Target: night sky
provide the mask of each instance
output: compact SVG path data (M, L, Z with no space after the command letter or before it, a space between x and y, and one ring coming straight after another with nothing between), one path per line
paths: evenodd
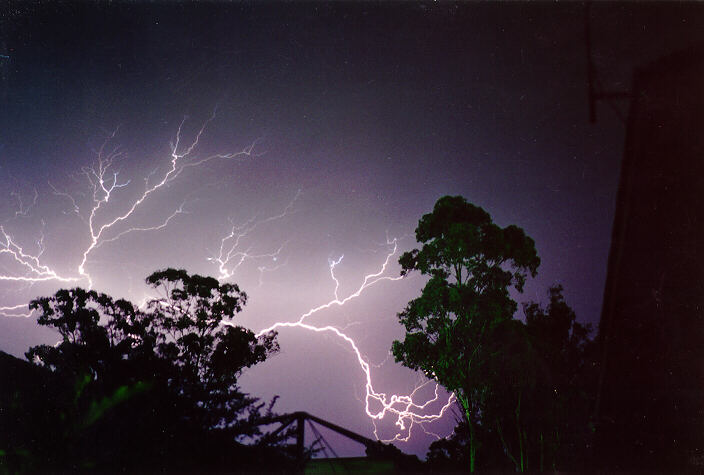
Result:
M20 357L30 345L56 342L57 334L42 328L18 306L63 287L93 283L94 289L138 302L152 296L142 281L154 269L176 267L238 283L251 299L236 321L258 332L277 322L296 321L302 314L336 299L342 300L358 291L370 273L384 277L344 304L318 311L305 322L320 327L331 324L354 340L370 369L375 391L408 396L424 380L389 357L390 343L404 335L395 315L424 285L419 275L399 280L398 254L415 246L413 232L418 220L442 195L461 195L488 211L499 225L518 224L534 239L543 264L517 301L545 301L547 287L560 282L579 319L597 325L600 314L625 127L616 111L599 102L597 124L589 124L583 4L415 3L381 6L373 4L75 4L47 5L9 2L0 8L0 268L0 349ZM365 413L364 374L349 343L331 333L316 333L303 328L279 328L280 353L242 376L242 389L265 399L279 394L278 412L304 410L372 438L374 425ZM594 62L601 85L608 91L628 90L633 68L704 38L704 7L696 4L596 4L591 9ZM118 184L95 215L94 230L127 213L145 191L168 179L92 244L89 217L101 146L103 163L112 156L103 185ZM447 435L455 424L451 412L437 422L413 428L408 442L396 442L403 451L424 455L435 434ZM219 265L221 244L233 229L241 234L229 262ZM398 433L391 413L377 423L379 438L390 439ZM169 174L173 153L184 154L205 124L194 151L177 161L177 173ZM339 455L361 455L362 447L339 440L335 447ZM434 396L431 383L414 394L419 405ZM442 393L425 413L437 412L448 397ZM51 272L57 276L35 284L26 280ZM24 266L12 257L18 245L26 257ZM395 242L398 247L387 268L381 269ZM78 269L87 250L83 276Z

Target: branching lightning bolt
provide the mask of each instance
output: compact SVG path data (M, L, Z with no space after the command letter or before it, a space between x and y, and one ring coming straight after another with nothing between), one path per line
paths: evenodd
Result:
M288 216L299 198L301 193L300 189L289 204L277 215L258 221L253 218L240 225L235 225L230 218L231 229L229 233L221 239L218 254L207 260L218 264L219 280L225 280L232 277L242 264L247 261L267 258L273 261L277 262L287 242L280 245L276 250L265 253L252 253L252 245L243 250L241 246L242 240L255 231L259 226ZM260 278L260 285L263 272L276 270L281 266L277 264L273 266L259 266Z
M133 226L126 229L121 224L127 224L141 205L152 195L171 184L188 168L196 167L216 159L243 159L253 156L257 141L239 151L201 156L197 155L198 146L208 125L215 117L215 110L201 126L190 143L183 144L183 128L187 120L185 116L179 125L174 139L170 144L170 157L168 169L155 180L156 169L144 179L144 188L140 195L133 199L125 211L109 218L105 217L107 207L115 200L121 189L130 186L130 180L121 180L116 165L124 153L117 147L112 145L117 133L117 129L108 135L96 153L97 157L92 166L82 168L79 173L89 185L88 204L84 206L79 196L58 189L51 183L47 183L54 195L67 200L70 204L69 214L75 214L87 227L88 243L83 250L75 273L66 275L42 261L43 237L39 242L39 252L32 253L21 247L4 227L0 225L0 257L7 257L12 269L0 273L0 281L34 283L49 281L64 283L85 282L90 289L94 285L93 278L86 268L91 253L105 244L116 241L127 234L135 232L155 231L165 228L177 216L185 213L185 201L159 223L148 226ZM27 205L23 204L20 193L11 192L19 207L14 217L27 217L31 208L37 204L39 193L34 189L33 202ZM0 316L27 316L30 314L18 312L19 306L0 307Z
M0 274L0 281L29 282L37 282L53 280L64 282L73 282L80 279L73 277L62 277L49 267L40 263L40 259L43 252L42 246L38 254L30 254L13 241L12 237L6 232L3 226L0 226L0 255L6 255L25 273L21 274Z
M93 190L92 199L93 203L88 220L91 242L84 252L82 259L78 267L79 274L87 279L90 288L92 284L92 278L85 270L86 262L90 253L100 245L101 239L105 233L118 224L129 219L135 211L150 195L167 186L179 177L186 168L198 166L215 159L231 159L248 157L252 155L256 142L238 152L222 154L213 154L199 159L193 155L207 126L215 117L215 111L209 119L204 122L191 143L181 148L182 130L187 118L182 119L177 131L175 140L170 144L171 152L170 167L160 180L153 184L149 184L150 175L145 180L145 188L143 192L132 204L126 212L99 226L95 224L96 216L103 205L107 205L113 192L117 189L127 185L118 183L118 172L112 171L112 162L118 156L119 151L115 150L104 156L104 151L109 139L105 142L98 153L97 166L83 170ZM139 228L131 228L121 233L112 240L130 232L156 230L165 227L174 216L182 212L183 203L180 208L170 216L162 223L156 226ZM109 138L114 138L115 133Z
M335 268L340 265L344 256L328 261L331 279L334 283L333 299L302 314L297 320L278 322L257 332L257 337L282 328L298 328L317 333L331 333L346 343L354 354L365 378L365 393L364 402L366 415L371 419L374 425L374 436L380 440L376 422L382 420L388 413L394 417L398 431L393 438L383 440L384 442L409 441L414 425L422 426L427 423L439 420L454 403L454 396L450 395L439 411L429 414L424 412L427 408L440 400L439 387L435 382L435 396L421 404L415 402L416 392L433 381L428 380L418 386L408 395L389 394L375 390L372 379L370 363L364 358L356 342L342 330L332 325L317 326L306 322L309 317L321 311L335 307L342 307L348 302L361 296L365 290L381 282L399 280L403 277L385 275L392 258L398 252L398 239L387 239L387 245L391 248L377 273L367 274L358 289L343 299L339 297L340 282L335 274ZM440 437L422 428L426 433ZM373 409L374 404L381 409Z
M107 209L117 200L125 204L124 189L136 187L130 180L123 179L117 166L124 153L119 147L112 146L118 131L110 133L98 150L93 164L80 170L79 176L88 183L88 194L70 193L48 183L51 193L69 205L65 214L77 217L86 228L87 239L73 273L63 273L43 261L44 233L36 242L35 250L20 246L7 227L0 226L0 281L24 285L50 281L61 283L85 282L90 289L95 282L88 269L92 253L106 244L114 242L131 233L162 230L185 212L186 200L174 204L173 211L155 223L145 226L129 225L137 210L153 195L174 183L186 169L200 166L214 159L238 160L254 156L257 141L237 152L197 156L198 146L208 125L216 117L214 112L201 126L189 142L184 143L183 131L187 118L182 120L170 145L170 155L166 169L159 172L157 167L143 179L143 188L118 214ZM454 402L454 395L444 399L437 384L429 380L420 383L407 395L391 394L375 389L372 374L373 367L363 355L357 343L343 328L331 325L316 325L309 322L309 317L328 309L339 308L362 296L367 289L380 283L398 281L403 277L388 275L389 267L398 250L398 239L387 239L386 256L377 271L366 275L357 289L345 297L340 295L340 283L335 270L343 263L344 255L328 260L329 274L334 286L331 299L312 308L291 321L281 321L259 331L258 336L283 327L333 335L354 354L364 377L364 411L372 422L374 435L381 440L376 423L387 417L392 417L398 429L396 434L385 442L408 441L415 426L430 434L424 425L441 419ZM246 242L260 226L290 216L300 195L300 191L279 214L258 221L254 218L238 226L230 219L229 232L223 236L216 251L208 260L217 266L218 279L231 279L245 262L256 261L261 286L264 272L273 272L287 263L282 257L288 241L269 251L256 251ZM18 193L11 194L19 206L13 218L27 217L37 203L39 195L35 188L32 203L25 204ZM11 317L29 316L26 304L0 306L0 316ZM420 402L420 389L435 384L434 396Z

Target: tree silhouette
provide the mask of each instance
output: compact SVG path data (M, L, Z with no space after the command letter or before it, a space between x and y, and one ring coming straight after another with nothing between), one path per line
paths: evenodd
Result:
M26 354L29 360L48 370L52 376L51 398L56 401L52 422L37 430L51 434L51 443L39 446L30 442L18 453L25 454L23 467L33 469L139 469L143 470L223 468L230 470L275 467L287 458L284 453L267 450L258 425L272 408L241 392L236 381L243 370L261 361L278 350L275 332L258 338L249 330L234 324L232 320L246 302L246 294L233 284L220 284L216 279L189 274L184 270L167 269L150 274L146 281L162 295L149 302L144 312L126 300L117 300L96 291L80 289L60 290L53 296L33 300L29 307L39 312L38 323L57 329L62 340L55 346L42 345L31 348ZM267 438L266 444L278 443Z
M439 473L444 474L465 472L470 463L470 452L469 448L470 438L469 426L464 417L456 417L457 424L453 432L450 436L435 441L430 445L426 460L427 468L430 473ZM477 425L474 429L474 441L478 446L476 453L476 466L478 470L503 471L510 471L515 467L506 457L499 439L492 432L491 427L487 428L482 425Z
M527 423L533 428L533 459L540 460L539 469L579 469L585 467L586 459L589 455L591 439L590 418L598 375L597 352L594 340L590 338L593 326L577 322L575 313L564 300L562 286L556 285L548 290L548 304L545 308L534 302L524 304L525 325L539 372L536 373L535 389L531 394Z
M392 349L395 359L412 369L422 370L427 377L435 379L455 395L463 410L469 431L470 470L475 470L477 443L475 429L482 420L482 411L492 390L491 372L495 370L496 355L503 351L497 337L510 334L511 320L518 306L509 295L510 288L522 291L527 274L534 276L540 263L532 240L517 226L500 227L493 223L488 213L459 196L445 196L438 200L432 212L422 217L416 230L416 238L422 247L403 254L399 259L403 275L415 270L430 277L420 296L409 303L399 317L406 330L405 341L394 341Z
M590 397L596 370L593 364L593 345L589 337L592 327L580 324L564 299L561 285L548 290L549 303L545 308L535 302L524 304L525 323L515 317L517 306L509 291L522 291L527 275L535 275L540 262L532 240L517 226L501 228L493 223L488 213L460 197L447 196L438 200L432 213L423 216L416 230L416 237L422 247L403 254L399 260L403 275L415 270L430 277L420 296L409 303L399 317L406 330L405 340L392 343L396 360L413 369L420 370L455 394L464 415L453 436L433 444L427 456L432 469L460 469L459 463L467 463L470 469L506 469L508 461L517 471L578 468L587 452Z
M235 284L221 284L214 278L196 275L190 276L183 270L169 269L153 273L146 279L149 284L162 291L162 297L149 302L150 315L159 331L156 343L157 354L170 362L174 372L169 383L198 410L191 417L201 418L200 425L229 433L234 437L239 438L256 435L258 428L251 422L258 416L259 406L255 405L256 400L241 393L237 385L237 380L242 370L260 362L279 349L274 331L256 338L252 331L231 323L232 318L246 302L247 296ZM243 413L247 413L247 418L241 419Z
M575 314L562 297L562 286L554 286L548 290L549 302L546 308L534 302L524 304L525 323L515 319L502 325L492 336L492 346L497 349L486 363L484 386L487 392L473 436L477 449L476 468L492 470L573 470L585 467L590 442L589 417L597 373L594 364L594 342L588 338L591 328L576 321ZM460 470L470 462L470 430L466 420L459 420L452 436L432 443L428 453L428 462L431 471Z

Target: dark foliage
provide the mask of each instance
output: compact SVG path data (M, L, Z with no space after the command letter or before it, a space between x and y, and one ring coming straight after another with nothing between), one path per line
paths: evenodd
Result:
M564 300L561 286L549 288L549 303L545 309L536 303L524 304L525 323L515 320L494 335L497 351L489 363L485 382L489 393L481 407L482 412L473 430L476 447L475 468L487 470L575 470L586 466L591 443L590 416L597 376L594 342L588 338L591 328L576 321L574 313ZM470 428L465 418L459 420L453 435L431 444L428 454L428 464L432 472L465 471L470 464Z
M574 314L563 298L561 286L550 289L550 302L546 310L534 303L525 306L526 324L515 318L517 305L510 295L511 289L521 292L528 275L535 276L540 262L532 239L516 226L498 227L484 210L467 202L464 198L447 196L438 200L432 213L422 216L415 236L422 247L401 255L402 275L415 270L430 277L420 296L410 302L399 317L406 330L405 340L393 342L392 350L397 361L434 379L454 394L462 410L463 420L452 438L434 444L428 454L431 465L456 469L505 469L508 462L515 470L565 468L583 449L587 427L588 401L583 377L586 372L589 328L576 322Z
M161 297L150 302L144 312L125 300L115 300L104 294L79 288L58 291L55 295L31 301L30 307L39 312L38 323L57 329L62 340L55 346L43 345L31 348L26 355L44 390L42 397L31 390L18 388L3 401L3 421L11 423L4 435L0 463L10 470L213 470L244 471L282 468L289 459L284 450L277 450L279 440L263 439L258 424L272 411L255 398L242 393L237 385L237 378L244 369L260 362L278 349L274 333L259 337L230 321L246 302L246 296L236 285L221 284L215 279L189 274L182 270L168 269L151 274L146 281L161 293ZM14 420L18 415L31 415L31 422Z
M468 424L463 417L457 417L457 424L451 436L436 441L431 444L427 456L426 465L429 473L466 473L470 464L470 432ZM514 471L514 466L505 455L499 439L493 435L492 431L481 425L477 425L474 429L475 442L478 446L476 452L476 466L478 470L505 471Z
M477 442L474 431L491 390L490 372L497 353L497 334L505 331L503 327L510 324L517 306L508 293L511 288L521 291L528 273L535 275L540 262L532 240L517 226L499 227L493 223L488 213L459 196L445 196L438 200L432 212L422 217L416 230L416 239L423 247L403 254L399 259L403 275L415 270L430 277L420 297L411 301L398 317L406 330L405 340L393 342L392 350L396 360L413 369L420 370L454 393L463 410L470 431L470 470L475 468Z
M367 446L366 451L367 458L371 460L386 461L392 462L396 470L402 473L417 473L426 471L423 462L419 461L418 456L406 454L393 445L377 441L375 445Z

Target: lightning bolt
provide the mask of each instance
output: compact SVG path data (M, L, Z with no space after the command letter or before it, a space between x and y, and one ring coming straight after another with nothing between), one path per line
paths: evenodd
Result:
M26 303L16 305L12 306L0 306L0 316L7 317L29 317L32 313L27 311L28 307Z
M87 227L88 243L82 251L75 273L67 274L61 272L42 261L44 234L38 242L38 252L33 253L20 246L4 226L0 226L0 258L5 258L6 265L0 273L0 281L31 284L49 281L64 283L85 282L90 290L94 284L93 278L86 268L91 254L103 245L116 241L126 235L135 232L158 231L169 225L178 215L185 214L185 201L159 223L149 226L132 226L125 228L135 213L150 197L171 184L187 169L200 166L215 159L242 160L253 156L257 141L237 152L222 153L198 156L198 146L208 126L215 118L216 109L202 124L191 141L185 142L183 136L184 126L188 118L184 117L177 129L174 140L170 143L170 156L167 170L158 175L158 167L144 178L144 184L141 193L129 202L126 211L111 214L107 209L116 199L126 200L119 192L130 186L131 180L121 180L117 164L124 154L120 147L113 145L118 129L108 135L96 153L96 158L93 165L81 168L80 175L88 184L88 198L81 200L81 193L73 194L60 190L49 181L48 185L54 195L68 201L71 209L63 214L76 215ZM32 202L25 205L19 192L11 192L18 205L13 218L28 217L31 209L37 204L39 194L35 187ZM27 313L17 312L19 307L0 307L0 316L29 316Z
M73 282L81 279L69 277L62 277L49 267L40 263L40 258L43 252L43 246L40 246L40 251L37 255L30 254L13 241L12 237L6 232L3 226L0 226L0 255L4 255L9 256L11 263L15 265L19 272L15 273L0 274L0 281L29 282L40 282L53 280L63 282ZM44 239L40 239L41 244Z
M115 149L109 153L105 154L105 148L115 135L117 130L105 141L98 153L96 166L82 170L92 189L92 205L87 222L90 234L90 245L85 249L77 272L89 282L89 289L93 284L91 276L84 270L89 254L101 245L101 238L115 226L129 219L134 213L147 199L152 194L166 187L179 177L186 168L199 166L215 159L241 159L252 156L256 142L238 152L221 154L214 154L199 158L195 154L196 149L207 126L215 117L215 110L212 115L203 123L190 144L182 147L182 130L187 118L182 119L177 131L175 139L170 145L171 152L170 167L156 183L149 184L152 173L145 178L144 190L140 196L134 200L127 211L100 225L96 225L96 217L101 208L107 205L115 191L129 183L118 183L118 172L112 169L113 161L120 156L119 150ZM139 228L131 228L110 239L111 242L128 233L139 231L152 231L164 228L171 219L182 212L183 203L180 208L161 224L156 226Z
M327 302L312 308L293 321L281 321L259 331L256 335L258 337L275 330L286 328L297 328L316 333L329 333L340 339L351 349L364 376L365 386L364 409L367 416L372 420L374 436L379 440L389 443L397 441L408 442L412 434L412 428L416 425L421 426L426 433L441 438L436 434L432 433L423 428L424 424L435 422L442 418L455 401L454 395L451 394L443 404L439 411L430 413L426 411L441 399L439 385L435 382L434 397L422 403L415 402L418 390L433 382L429 379L419 385L408 395L389 394L375 390L373 383L370 364L364 357L355 340L338 328L331 325L318 326L305 322L309 317L324 310L342 306L351 301L358 298L369 288L381 282L400 280L404 277L386 275L391 260L398 252L398 239L387 239L386 245L390 248L378 271L365 276L360 286L345 298L339 298L340 281L335 274L335 268L341 264L344 256L328 260L330 276L334 285L333 298ZM376 422L383 419L388 415L394 417L398 431L391 439L380 439Z
M20 245L11 232L0 224L0 281L22 285L33 285L40 282L72 283L85 282L91 289L95 281L88 269L92 254L98 249L131 233L160 231L186 212L187 200L182 201L158 222L144 226L133 225L136 212L153 196L173 184L187 169L201 166L213 160L243 160L255 156L256 141L239 151L199 156L198 149L207 127L215 118L215 111L202 123L190 140L184 138L185 117L181 121L169 146L169 159L145 176L140 190L135 194L136 183L122 177L118 165L126 153L114 144L118 129L108 135L98 150L93 165L81 168L77 176L88 188L88 193L68 193L48 182L52 195L68 204L64 214L78 218L86 230L86 242L72 273L63 273L44 262L44 230L32 250ZM386 238L386 255L377 270L364 276L356 290L345 296L341 295L341 283L335 272L343 263L344 255L328 259L328 269L333 288L331 298L288 321L281 321L259 331L257 336L279 329L300 330L333 336L355 356L364 382L363 410L372 422L374 437L385 442L404 442L410 439L415 427L435 436L425 426L441 419L454 402L454 395L444 396L437 383L427 380L417 384L409 394L386 393L377 389L372 374L374 367L364 356L357 342L343 329L331 324L319 325L310 323L310 317L329 309L340 308L363 295L370 287L401 280L400 276L389 275L389 267L399 248L399 240ZM301 194L300 190L279 213L264 219L253 218L239 225L229 219L229 230L220 240L215 251L207 260L216 266L219 280L232 279L245 262L256 262L261 286L265 272L274 272L288 262L282 257L289 241L285 241L278 246L264 251L256 250L251 238L263 225L281 220L295 213L294 209ZM13 218L27 217L37 204L39 195L35 188L32 203L24 203L19 193L13 193L18 208ZM26 304L0 306L0 317L29 317ZM382 439L376 423L390 417L398 429L392 438ZM421 397L422 390L433 384L433 397ZM113 203L121 204L122 208L116 208Z
M243 239L249 236L260 226L283 218L289 215L301 194L300 189L291 201L279 214L257 221L255 216L243 224L237 225L230 219L231 231L221 239L218 255L207 259L217 264L219 275L218 279L222 281L232 277L241 265L248 261L267 258L276 263L288 241L281 244L276 250L266 253L252 253L252 245L242 250ZM260 278L260 286L262 282L262 276L265 271L271 271L281 268L281 263L273 266L259 266Z

